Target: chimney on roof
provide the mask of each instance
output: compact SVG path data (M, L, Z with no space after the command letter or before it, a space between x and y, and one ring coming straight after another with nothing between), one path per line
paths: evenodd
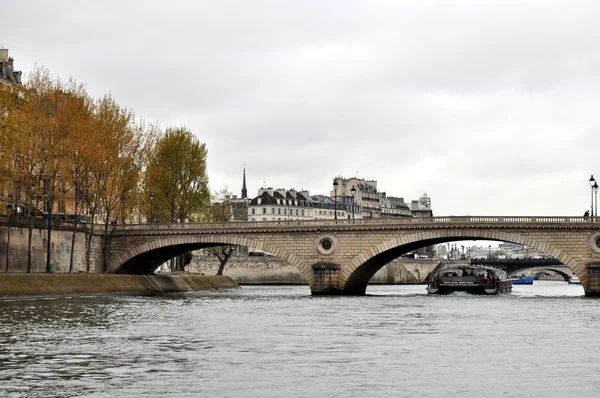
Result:
M5 62L3 63L8 63L9 59L8 53L8 49L2 48L0 48L0 63Z
M8 59L8 64L11 69L14 69L14 58L10 57Z

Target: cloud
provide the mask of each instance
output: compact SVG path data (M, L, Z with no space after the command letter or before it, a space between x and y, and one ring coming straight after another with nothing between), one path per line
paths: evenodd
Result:
M329 193L332 176L341 175L378 179L382 191L411 200L428 191L436 214L513 214L517 215L580 214L589 204L588 175L598 172L600 84L598 74L600 55L596 49L600 31L596 19L600 4L593 1L471 1L302 1L232 1L200 1L62 2L24 1L5 4L0 20L5 32L3 44L9 48L18 68L28 72L36 61L62 77L73 76L86 83L95 97L111 92L120 104L131 107L137 115L165 126L184 124L208 145L210 182L214 190L224 184L237 193L244 162L251 195L264 183L273 187L304 188L316 193Z

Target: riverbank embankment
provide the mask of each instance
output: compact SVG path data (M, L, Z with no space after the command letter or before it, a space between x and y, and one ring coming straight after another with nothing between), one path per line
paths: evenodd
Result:
M46 297L80 295L107 294L151 294L173 292L179 292L230 289L239 287L230 277L224 276L184 274L168 275L127 275L103 274L16 274L0 274L0 299L35 297Z

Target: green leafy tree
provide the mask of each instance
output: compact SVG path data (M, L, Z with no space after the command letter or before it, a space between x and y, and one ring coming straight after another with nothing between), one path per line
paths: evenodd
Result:
M210 194L208 188L208 178L206 170L207 154L206 144L202 143L185 127L169 127L162 136L158 138L150 157L144 177L144 198L153 195L153 214L149 216L161 222L174 223L186 223L193 215L201 213L210 200ZM184 271L184 259L180 255L173 270Z

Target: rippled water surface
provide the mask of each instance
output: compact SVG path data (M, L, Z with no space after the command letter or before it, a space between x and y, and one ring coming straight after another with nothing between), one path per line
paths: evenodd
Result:
M501 296L474 296L456 293L448 296L427 296L424 286L370 286L366 297L311 297L308 287L247 287L229 291L153 296L120 296L0 302L0 397L410 397L600 397L600 299L584 299L582 286L537 281L533 286L515 286L512 294Z

